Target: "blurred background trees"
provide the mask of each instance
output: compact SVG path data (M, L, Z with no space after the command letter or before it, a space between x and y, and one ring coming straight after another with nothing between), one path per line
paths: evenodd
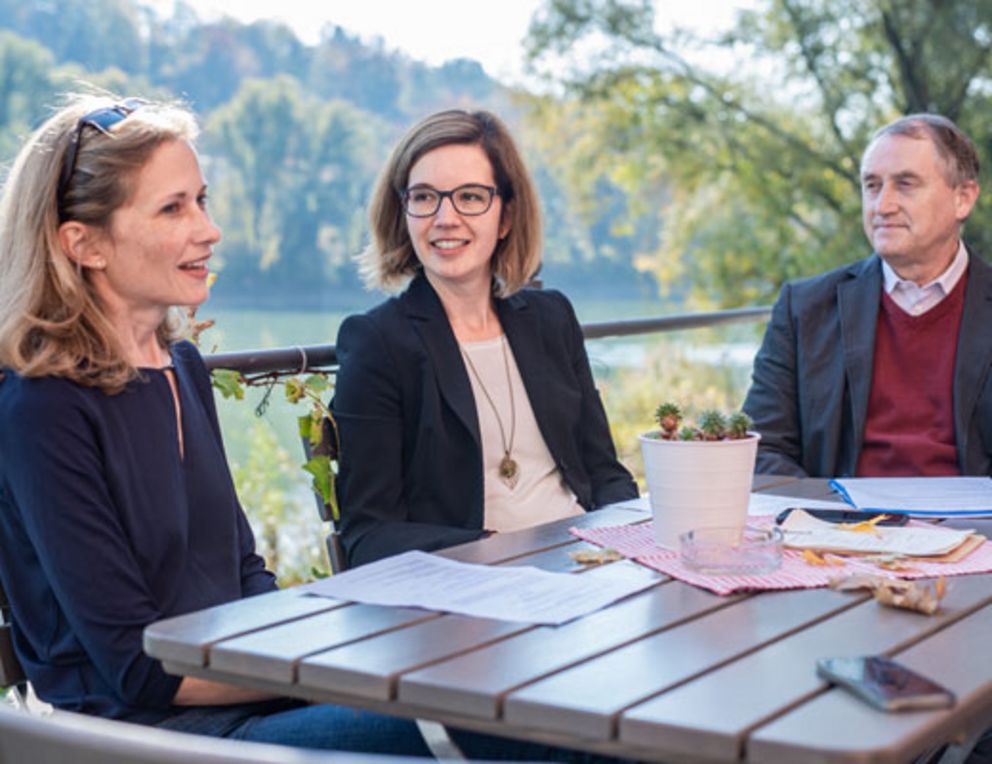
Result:
M809 274L858 258L867 252L860 224L859 159L872 131L901 114L925 111L942 113L960 124L973 137L986 163L992 132L990 105L992 3L967 0L768 0L739 13L734 29L716 39L702 40L679 30L663 36L655 31L653 3L644 0L550 0L532 22L528 43L534 68L560 87L561 97L543 104L542 118L561 135L559 162L573 169L577 187L594 200L605 177L626 192L633 209L665 188L669 194L660 246L646 262L665 284L687 285L698 301L728 306L768 301L784 279ZM992 253L989 195L984 196L965 235L981 251Z
M211 204L225 234L214 304L346 309L364 301L352 260L366 239L365 205L375 175L400 132L425 113L450 106L492 108L510 122L527 150L547 219L545 282L569 291L621 299L663 298L667 307L736 306L770 301L783 280L813 273L867 254L859 218L858 159L873 130L902 112L943 112L971 132L985 160L992 137L990 61L992 1L956 0L752 0L729 31L707 40L680 29L657 32L652 0L547 0L534 17L528 38L529 61L541 84L529 93L501 86L474 61L457 60L433 67L360 40L329 23L317 44L305 45L286 27L275 22L200 21L193 7L180 1L166 18L132 0L0 0L0 163L9 161L24 135L44 118L58 93L85 82L117 92L182 97L199 112L206 128L202 145L211 186ZM991 202L984 196L966 233L979 251L992 252Z

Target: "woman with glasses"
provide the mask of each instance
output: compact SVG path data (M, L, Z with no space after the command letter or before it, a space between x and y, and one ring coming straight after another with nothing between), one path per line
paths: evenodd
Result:
M183 306L197 306L207 298L208 263L221 234L206 211L207 192L193 145L197 130L192 114L176 105L78 96L40 127L19 153L0 196L0 477L0 578L11 600L15 650L39 696L59 708L196 733L317 748L428 754L413 722L328 706L315 706L195 678L170 676L142 651L142 629L156 620L275 590L274 579L255 552L252 533L237 500L226 461L207 371L194 345L183 340Z
M510 531L562 518L638 496L630 473L618 462L584 348L581 331L569 301L557 291L526 289L541 263L541 230L536 192L518 151L504 124L490 113L452 110L433 114L403 136L380 176L370 207L372 242L362 256L363 273L369 285L403 292L365 314L350 317L341 325L336 345L340 366L333 405L341 441L339 491L342 539L351 564L359 564L411 549L432 550L476 539L488 532Z

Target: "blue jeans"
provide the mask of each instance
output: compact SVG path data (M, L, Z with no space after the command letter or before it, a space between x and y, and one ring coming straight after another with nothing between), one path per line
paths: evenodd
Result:
M154 725L161 728L196 734L303 748L424 757L431 755L414 721L334 705L309 705L293 699L280 699L256 703L227 706L193 707L183 710ZM540 744L449 728L451 738L469 759L544 761L590 764L613 761L607 757Z
M256 703L227 706L192 707L185 709L155 725L160 728L202 735L276 744L302 748L413 756L430 756L429 751L413 721L332 705L309 705L297 700L281 699Z

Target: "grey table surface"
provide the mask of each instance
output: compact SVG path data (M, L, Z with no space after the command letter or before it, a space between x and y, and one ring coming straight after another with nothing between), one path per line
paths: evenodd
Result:
M987 653L992 627L992 575L953 577L939 613L931 617L882 607L865 594L813 589L717 596L623 560L627 574L653 582L649 589L610 607L558 627L534 626L412 609L355 604L307 595L304 587L267 594L151 624L145 632L145 649L171 672L259 688L317 701L335 702L483 731L649 761L750 762L905 762L937 744L963 739L992 724L992 663ZM885 653L948 686L959 698L952 709L894 714L877 711L816 678L815 661L820 657ZM601 526L646 522L648 513L628 508L610 508L578 517L453 548L444 554L458 560L497 565L532 565L549 570L596 576L596 570L577 565L570 553L590 546L568 533L570 525ZM810 499L829 496L825 481L759 478L754 489Z

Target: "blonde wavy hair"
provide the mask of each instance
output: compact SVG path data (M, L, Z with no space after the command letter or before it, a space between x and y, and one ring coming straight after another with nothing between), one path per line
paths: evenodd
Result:
M495 183L503 201L503 213L510 224L509 234L497 243L492 262L494 293L500 297L508 296L526 285L539 270L541 263L541 223L539 205L533 182L520 154L506 126L498 117L487 111L448 110L433 114L412 127L399 142L377 180L369 207L371 243L358 257L359 268L366 285L391 291L401 291L420 267L408 231L401 196L407 185L411 169L422 156L435 149L452 144L477 145L484 151L492 165Z
M138 372L124 360L116 333L89 280L88 271L67 256L60 245L58 231L63 221L79 221L109 235L112 214L130 199L135 176L158 146L173 140L194 141L199 131L193 114L180 104L147 102L112 128L109 136L90 126L80 132L75 169L59 200L59 181L67 150L81 117L99 109L113 106L121 100L109 95L69 94L63 106L31 135L17 156L6 179L0 199L0 365L26 377L59 376L115 394ZM173 307L157 331L163 345L182 337L186 330L185 311Z

